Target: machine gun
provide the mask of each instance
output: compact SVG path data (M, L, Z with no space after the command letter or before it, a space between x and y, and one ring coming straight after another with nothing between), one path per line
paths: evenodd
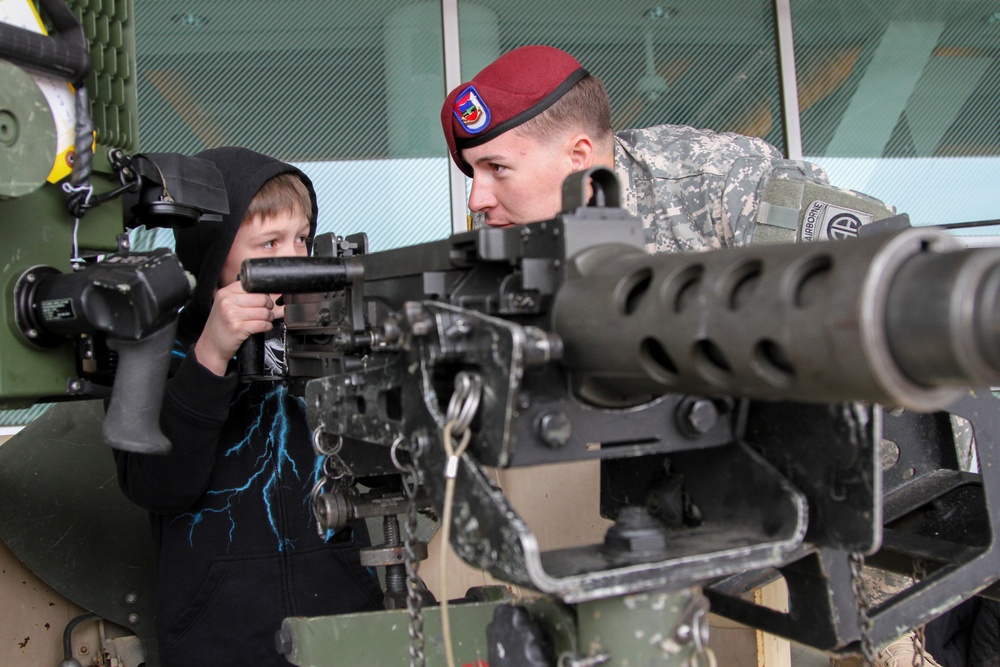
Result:
M321 528L356 518L432 506L459 557L503 580L529 587L575 607L575 615L532 610L528 620L497 614L485 642L482 625L463 638L464 663L489 656L489 665L538 664L523 657L547 643L566 665L608 659L678 666L703 654L698 587L706 583L716 611L830 652L862 652L925 622L997 581L996 518L998 407L985 389L1000 379L1000 251L963 249L940 229L910 229L852 240L654 256L644 252L642 223L617 208L617 183L610 171L595 170L570 177L563 190L564 211L553 220L512 228L478 230L420 246L369 254L363 236L318 239L316 257L247 261L240 276L246 290L285 294L287 382L305 399L318 453L326 456L328 476L313 495ZM488 468L543 465L589 459L602 460L601 514L616 520L601 543L546 552L486 472ZM346 625L343 619L287 619L278 642L294 664L323 664L344 650L332 636L355 636L371 618ZM865 554L899 572L920 572L923 579L881 607L853 603ZM777 568L786 574L793 608L789 615L755 608L739 599L742 580ZM945 407L970 420L976 429L981 475L958 471ZM405 493L358 495L332 479L401 474ZM896 471L882 473L888 445L896 446ZM613 618L620 631L596 630L594 618ZM668 605L657 596L661 591L688 591ZM536 639L517 640L530 625Z

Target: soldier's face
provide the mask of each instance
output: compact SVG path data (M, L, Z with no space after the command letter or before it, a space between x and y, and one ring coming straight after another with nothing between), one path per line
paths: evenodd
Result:
M563 181L574 169L573 154L563 142L547 142L509 130L482 145L462 150L463 159L473 168L473 181L468 207L474 212L483 214L488 225L497 227L529 223L553 218L561 210L561 194Z

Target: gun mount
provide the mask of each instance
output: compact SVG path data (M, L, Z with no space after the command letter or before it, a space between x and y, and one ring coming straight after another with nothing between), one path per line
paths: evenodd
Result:
M363 236L323 239L315 259L248 260L240 275L247 291L285 292L287 381L305 400L317 441L334 441L338 467L353 476L411 473L440 514L445 510L449 478L455 482L451 545L464 560L505 579L577 604L617 596L718 582L718 603L735 616L748 618L745 607L724 602L739 575L819 559L880 552L884 526L880 447L887 424L954 405L973 387L998 383L996 301L1000 251L963 249L938 229L914 229L839 242L743 248L698 254L650 256L643 251L641 223L617 208L584 205L588 180L601 192L611 173L590 172L567 182L564 213L552 220L515 228L478 230L422 246L369 254ZM618 521L602 543L545 552L484 469L547 464L584 459L602 459L602 514ZM938 558L931 579L947 580L931 592L896 604L891 618L877 615L872 635L888 639L992 584L999 559L993 544L994 526L979 521L975 547ZM783 621L768 623L774 631L830 651L857 651L862 628L836 608L809 637ZM468 449L460 456L447 454L441 440L469 431ZM985 512L983 500L994 496L994 481L982 479L978 499L960 511ZM926 543L915 553L897 544L896 566L928 555ZM896 521L922 503L901 503L884 516ZM836 575L812 569L809 594ZM994 410L988 393L967 416ZM984 467L992 450L979 448Z

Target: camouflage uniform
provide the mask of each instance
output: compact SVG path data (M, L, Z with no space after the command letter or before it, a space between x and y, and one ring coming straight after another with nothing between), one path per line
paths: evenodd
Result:
M643 220L646 231L646 247L649 252L669 252L711 249L742 244L752 232L759 200L768 176L778 167L800 171L803 176L822 183L829 182L824 171L817 166L803 161L785 160L777 149L761 139L732 133L719 133L677 125L661 125L642 129L630 129L615 134L615 172L622 187L622 207Z
M615 133L614 170L621 187L621 207L643 220L646 234L646 248L650 253L699 251L756 243L776 243L857 236L859 226L894 215L894 209L867 195L831 185L823 169L807 161L784 159L776 148L761 139L733 133L719 133L678 125L661 125ZM470 229L485 227L483 214L470 215ZM849 219L854 226L847 230L837 227L838 220Z

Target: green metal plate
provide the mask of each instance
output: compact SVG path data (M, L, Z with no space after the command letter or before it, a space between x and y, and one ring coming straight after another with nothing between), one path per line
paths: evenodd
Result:
M23 196L35 190L43 184L52 168L56 153L56 125L44 96L30 75L18 67L6 61L0 61L0 80L3 84L0 88L0 198Z
M0 201L0 220L3 226L4 241L0 246L0 307L6 326L0 326L0 408L28 407L38 398L66 396L66 379L77 374L72 341L51 349L43 349L29 343L17 330L14 321L14 287L18 279L27 269L37 266L50 266L65 274L71 271L70 259L74 250L74 221L66 210L64 193L55 185L47 184L30 194L16 199ZM98 251L114 251L117 246L116 237L124 229L121 204L117 200L91 210L79 223L76 233L77 248ZM95 189L102 192L112 187L112 182L102 175L94 174Z
M153 544L147 513L126 499L118 487L112 450L103 442L100 431L104 413L101 401L80 401L56 405L0 447L0 537L13 553L44 582L72 602L136 633L142 641L148 667L158 664L153 620Z
M399 610L307 618L297 617L285 619L282 630L291 638L291 652L285 655L291 663L300 667L334 667L339 666L394 667L409 664L408 615L405 609ZM492 618L494 609L505 602L485 602L449 606L449 617L456 665L486 666L488 659L485 628ZM440 607L431 607L423 609L426 667L445 667L446 659L442 636Z

